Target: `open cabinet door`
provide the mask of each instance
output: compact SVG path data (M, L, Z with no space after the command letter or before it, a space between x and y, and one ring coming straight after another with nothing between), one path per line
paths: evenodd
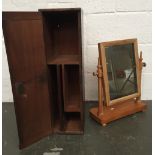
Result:
M48 135L52 132L51 121L51 110L49 98L46 61L43 37L43 29L41 15L36 12L3 12L3 30L8 60L13 92L15 109L18 129L20 145L20 148L23 148L44 137Z

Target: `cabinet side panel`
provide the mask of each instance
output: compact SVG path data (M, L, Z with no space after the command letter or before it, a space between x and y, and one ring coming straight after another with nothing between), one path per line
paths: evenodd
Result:
M84 82L84 59L82 51L82 21L81 23L82 17L82 13L81 8L78 12L78 38L80 58L80 68L79 72L80 78L80 94L81 98L80 96L81 104L81 119L83 131L84 131L84 120L85 122L84 117L85 105L84 107L85 103L84 104L85 99L84 97L85 97L84 91L85 93Z

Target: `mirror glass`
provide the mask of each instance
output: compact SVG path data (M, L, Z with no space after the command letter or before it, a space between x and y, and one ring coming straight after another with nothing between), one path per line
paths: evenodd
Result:
M122 97L136 93L138 88L137 87L136 65L135 60L134 48L134 44L127 44L125 45L117 45L105 47L105 52L107 68L109 85L110 96L110 100L116 99Z

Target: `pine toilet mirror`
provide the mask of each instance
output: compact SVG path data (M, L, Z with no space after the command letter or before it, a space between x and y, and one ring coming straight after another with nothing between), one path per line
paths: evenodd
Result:
M107 42L103 42L98 44L99 54L97 70L97 73L93 73L93 75L98 77L98 107L90 108L90 116L94 119L99 123L105 126L108 123L115 120L137 112L142 111L146 108L146 104L141 101L141 77L142 67L147 65L142 62L142 52L140 52L140 58L138 55L138 46L137 39L127 39L125 40L120 40Z

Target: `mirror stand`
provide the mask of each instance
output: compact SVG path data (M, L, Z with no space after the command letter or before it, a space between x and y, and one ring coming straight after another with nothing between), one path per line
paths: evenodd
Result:
M144 111L146 108L146 104L141 101L141 95L139 95L139 97L124 101L113 105L107 106L105 102L106 94L105 96L104 88L104 84L103 80L102 67L100 63L100 58L98 58L98 60L97 73L93 73L93 76L97 76L98 78L98 106L96 107L94 107L89 110L90 116L103 126L105 126L110 122L121 118L138 112ZM141 92L141 83L142 67L146 67L146 63L142 62L143 58L142 57L142 52L140 52L139 65L139 83L140 81L139 88Z

